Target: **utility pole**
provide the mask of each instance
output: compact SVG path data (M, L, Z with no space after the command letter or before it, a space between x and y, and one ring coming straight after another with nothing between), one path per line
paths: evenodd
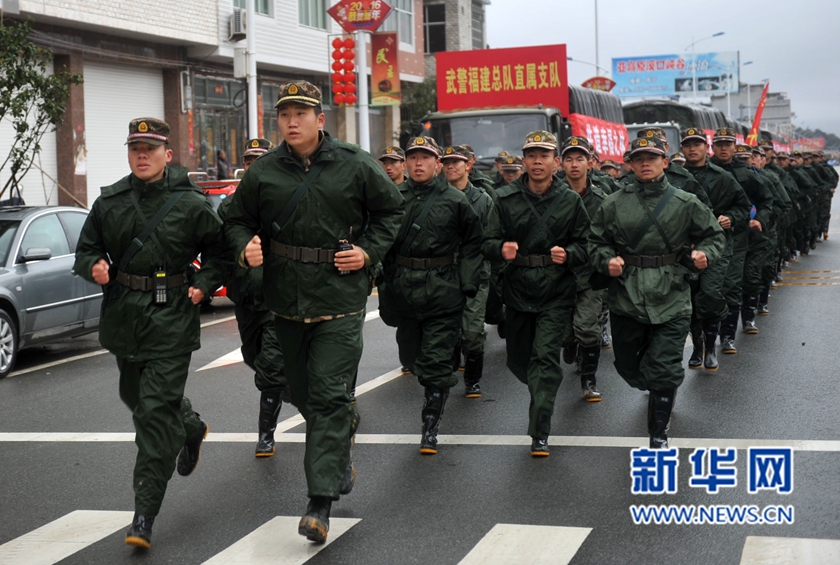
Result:
M356 32L357 58L358 103L359 113L358 134L360 147L364 150L370 152L369 102L367 75L367 33L360 30Z
M256 46L256 37L255 0L246 0L246 25L247 47L248 119L248 136L251 138L259 137L257 83Z

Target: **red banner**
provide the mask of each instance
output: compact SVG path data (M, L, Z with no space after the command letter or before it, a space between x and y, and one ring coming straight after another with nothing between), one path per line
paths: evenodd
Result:
M396 32L390 33L377 33L371 35L372 69L371 81L372 85L372 93L371 106L399 105L401 101L401 89L398 64L399 51Z
M565 117L569 114L569 92L567 78L566 44L547 46L466 51L436 52L438 110L445 111L501 107L532 106L557 107Z
M755 116L752 125L752 127L745 143L752 146L757 146L762 114L763 114L763 110L766 104L766 100L769 88L769 82L765 83L765 84L761 98L756 110Z
M813 138L799 138L795 140L795 146L797 150L813 151L817 151L825 149L825 138L821 137L815 137Z
M358 30L374 32L378 29L392 9L388 3L382 0L342 0L326 11L348 34Z
M609 78L605 77L596 76L585 81L581 86L591 89L605 91L609 92L616 86L616 82Z
M569 120L572 126L572 135L585 136L602 159L610 159L619 163L623 163L623 155L627 148L629 140L627 128L622 124L618 124L580 114L574 113L569 115Z

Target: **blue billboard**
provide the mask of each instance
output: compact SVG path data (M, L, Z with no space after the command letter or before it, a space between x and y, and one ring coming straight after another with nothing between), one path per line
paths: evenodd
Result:
M693 94L694 89L693 81L696 67L697 93L703 95L729 93L737 93L739 82L739 52L717 52L677 55L664 55L622 58L612 58L612 77L616 84L612 92L621 97L669 96Z

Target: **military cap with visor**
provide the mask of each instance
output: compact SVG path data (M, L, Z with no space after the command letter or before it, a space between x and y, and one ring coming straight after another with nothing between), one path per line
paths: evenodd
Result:
M775 150L774 147L772 140L768 140L764 139L759 141L758 145L766 150L768 149L773 150Z
M273 146L272 142L263 138L257 138L246 141L246 149L243 154L243 157L252 156L258 156L263 154L274 147Z
M494 160L494 162L498 163L502 163L503 162L512 154L506 151L502 151L497 154L497 155Z
M605 159L601 164L601 169L603 170L607 168L613 168L619 171L620 167L615 161L609 159Z
M471 155L469 150L463 145L456 145L452 146L448 146L442 151L441 159L455 159L467 162L471 161Z
M677 153L672 154L670 158L671 161L679 163L685 163L686 159L684 155L679 152L675 152Z
M725 141L737 142L735 131L731 129L725 128L721 128L714 131L713 142Z
M547 149L556 151L558 148L557 138L549 132L540 130L527 134L526 141L523 147L523 151L528 149L535 148Z
M803 157L803 155L801 151L799 150L795 150L792 154L793 157Z
M765 156L765 151L763 147L759 146L752 146L750 151L754 154L759 154L757 155Z
M126 143L128 145L133 143L142 142L157 146L169 143L170 126L164 121L156 118L138 118L133 120L129 124L129 134Z
M475 152L472 146L471 146L467 144L463 144L462 147L465 148L469 155L470 159L476 158L475 157Z
M589 140L582 136L572 136L564 141L561 152L561 156L566 154L567 152L575 150L580 151L589 156L591 156L593 152Z
M790 156L788 152L784 151L779 151L776 155L777 160L778 159L783 159L788 160Z
M307 81L297 81L295 82L287 83L281 86L278 93L278 99L274 107L277 108L286 103L297 103L315 107L322 105L322 94L320 89L313 84Z
M630 158L641 153L650 153L667 157L667 153L665 147L665 142L661 139L657 137L652 137L650 138L644 137L642 138L638 138L632 141L630 147Z
M702 128L694 127L690 127L685 129L680 132L681 144L682 144L690 140L695 140L702 141L707 144L707 138L705 133Z
M520 156L510 153L500 164L500 168L503 170L518 170L523 168L523 164L522 159Z
M751 158L752 154L752 146L745 144L737 144L735 151L735 156L741 158Z
M434 138L426 136L420 136L418 137L414 137L410 139L405 151L406 155L413 151L423 151L431 153L439 158L441 154L440 148Z
M400 147L394 146L389 146L384 148L379 157L380 161L387 159L401 161L405 161L405 153Z
M655 137L664 140L668 140L665 132L662 128L658 127L649 127L641 129L637 132L637 138L646 138L650 139Z

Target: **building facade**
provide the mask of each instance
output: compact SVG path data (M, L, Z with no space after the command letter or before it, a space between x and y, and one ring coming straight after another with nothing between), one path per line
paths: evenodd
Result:
M461 51L487 48L485 6L490 4L490 0L423 0L425 47L425 70L426 76L434 77L436 69L435 62L435 53L443 51Z

